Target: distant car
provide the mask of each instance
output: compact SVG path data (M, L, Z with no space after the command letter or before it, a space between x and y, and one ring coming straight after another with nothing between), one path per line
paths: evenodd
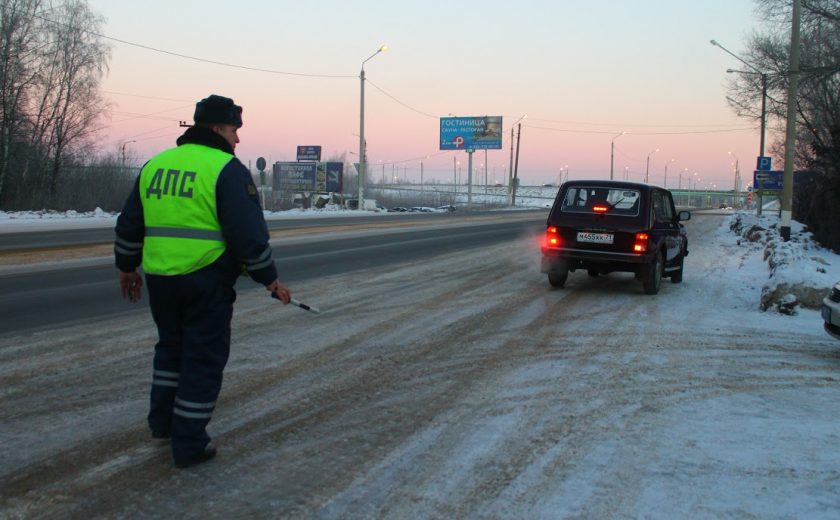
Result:
M444 206L439 206L437 209L439 210L452 212L457 210L456 206L452 205L442 205Z
M821 313L824 323L824 330L833 337L840 340L840 282L836 282L829 294L823 300L823 304L821 309Z
M403 207L394 207L389 209L388 208L387 212L407 212L408 210L407 208Z
M688 221L692 215L687 211L676 212L671 192L648 184L615 181L577 180L565 183L560 189L548 217L545 240L541 248L542 255L541 272L547 273L549 283L557 288L564 285L570 272L583 268L593 277L612 272L631 272L641 279L645 294L658 294L663 277L670 277L673 283L680 283L683 277L684 259L688 254L687 237L681 221Z
M434 209L429 207L412 207L408 209L411 212L434 212Z

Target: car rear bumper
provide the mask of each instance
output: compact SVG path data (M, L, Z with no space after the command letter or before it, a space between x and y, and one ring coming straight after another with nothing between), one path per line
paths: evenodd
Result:
M828 334L836 339L840 340L840 303L834 301L827 297L823 301L821 313L824 323L824 329Z
M543 247L541 249L543 256L552 259L566 259L589 260L600 262L644 263L652 262L653 254L648 254L608 252L569 248L551 248Z
M552 271L556 265L565 263L567 267L574 269L580 264L586 264L609 265L614 266L614 270L635 271L640 265L649 263L653 261L653 254L623 253L596 251L568 248L552 248L542 247L541 271L545 273Z

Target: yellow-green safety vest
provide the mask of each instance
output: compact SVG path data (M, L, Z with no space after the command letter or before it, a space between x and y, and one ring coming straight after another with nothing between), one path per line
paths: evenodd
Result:
M234 156L218 149L196 144L185 144L163 152L151 159L141 171L139 185L140 196L143 208L145 225L145 236L143 250L143 269L146 273L164 275L179 275L191 273L211 264L223 254L226 248L217 214L216 199L216 182L222 170Z

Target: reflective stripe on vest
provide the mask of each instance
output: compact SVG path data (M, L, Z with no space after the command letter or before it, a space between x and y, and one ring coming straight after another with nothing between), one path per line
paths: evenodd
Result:
M161 153L148 162L141 172L139 187L146 229L143 251L143 269L147 274L178 275L193 272L211 264L223 254L226 248L217 214L216 201L216 184L221 171L233 159L232 155L213 148L195 144L185 144Z

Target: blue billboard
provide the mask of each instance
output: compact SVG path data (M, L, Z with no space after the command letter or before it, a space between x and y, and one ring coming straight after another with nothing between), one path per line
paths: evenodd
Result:
M322 146L297 146L297 161L320 161L321 157Z
M756 170L754 173L753 185L756 190L760 189L764 191L773 191L782 190L783 180L783 171L777 170L762 171Z
M445 117L440 119L440 150L502 149L502 116L482 116L480 117Z
M284 192L298 192L315 191L316 183L316 175L317 163L278 162L273 165L273 186L274 190Z
M339 162L317 162L316 187L316 191L324 193L337 192L339 193L343 191L343 163Z

